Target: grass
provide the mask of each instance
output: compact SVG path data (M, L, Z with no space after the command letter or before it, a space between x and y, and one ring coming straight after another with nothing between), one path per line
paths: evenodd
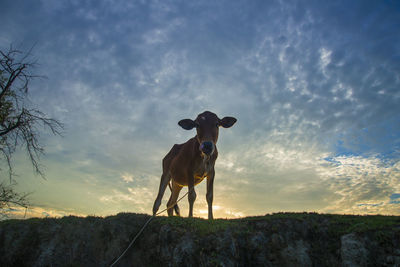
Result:
M319 215L316 213L310 213L302 212L304 213L290 212L281 212L277 213L269 214L262 216L254 216L237 219L232 219L235 220L247 222L266 221L268 221L280 219L290 219L303 220L309 218L309 217L315 215Z
M262 216L247 217L238 219L222 219L208 220L199 218L171 217L158 217L157 221L163 225L167 224L175 228L179 228L205 235L224 231L229 228L235 231L245 232L252 231L257 222L264 222L270 225L270 230L276 228L277 232L281 227L279 227L280 223L287 221L297 221L307 223L316 228L322 223L326 224L330 235L335 236L339 236L350 233L361 233L371 231L383 231L386 229L394 229L400 233L400 216L392 216L372 215L364 216L308 213L303 213L278 213ZM382 233L382 237L386 236Z
M226 229L239 225L234 220L220 219L208 220L200 218L188 218L173 216L175 217L158 217L157 220L162 226L166 224L171 226L175 228L183 228L188 230L193 231L199 234L204 235L225 231Z
M387 229L395 229L396 232L400 232L400 216L368 215L344 215L328 214L308 213L304 212L302 213L278 213L262 216L247 217L238 219L218 219L210 221L204 219L194 218L166 217L164 222L177 227L182 227L202 233L211 233L225 230L229 227L234 228L241 226L242 231L248 228L253 224L259 222L265 222L267 223L280 221L293 220L303 222L307 222L317 227L324 219L326 224L327 222L330 233L336 235L342 235L350 233L361 233L371 231L381 231Z
M331 222L330 230L336 232L340 235L354 232L357 233L361 233L371 231L375 231L389 229L398 226L398 231L400 231L400 216L394 216L372 215L365 215L361 216L351 215L327 215L330 219L330 224Z
M281 212L262 216L256 216L237 219L220 219L208 220L200 218L175 217L157 217L155 221L163 225L167 224L175 228L182 228L202 234L210 234L222 231L231 228L246 230L257 222L263 222L270 223L272 222L279 223L279 221L293 220L302 222L306 221L312 224L319 224L323 220L328 223L329 231L333 234L341 235L354 232L359 233L370 231L374 231L387 229L395 227L400 233L400 216L366 215L338 215L334 214L300 213L285 213ZM57 221L62 224L72 224L79 223L84 221L89 222L96 222L104 219L100 217L89 216L86 218L71 216L61 218L34 218L23 220L12 219L8 220L0 221L0 226L11 225L17 225L22 222L29 225L36 225L40 223L49 223ZM114 217L108 217L108 219L117 219L125 217L127 219L132 216L131 220L136 218L136 214L128 214L119 214Z

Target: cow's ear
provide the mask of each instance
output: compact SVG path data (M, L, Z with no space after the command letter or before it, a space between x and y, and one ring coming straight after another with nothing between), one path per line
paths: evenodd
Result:
M221 119L219 125L225 128L228 128L232 126L236 123L237 119L233 117L223 117L225 118Z
M197 123L194 121L190 119L184 119L178 122L179 127L180 125L183 129L187 130L190 130L196 127L197 127Z

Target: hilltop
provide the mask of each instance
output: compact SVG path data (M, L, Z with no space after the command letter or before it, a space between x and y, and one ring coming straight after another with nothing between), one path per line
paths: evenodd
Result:
M278 213L270 215L227 220L221 219L210 221L196 218L158 217L151 222L117 266L400 266L400 216L357 216L308 213ZM149 219L149 215L122 213L117 215L104 218L98 217L72 217L18 220L9 220L0 222L0 266L108 266L120 255L143 225Z

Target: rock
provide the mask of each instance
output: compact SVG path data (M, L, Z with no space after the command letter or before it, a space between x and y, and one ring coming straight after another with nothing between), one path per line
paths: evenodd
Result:
M173 266L188 266L186 267L196 266L195 262L195 246L193 240L193 238L189 235L185 235L175 247L173 251Z
M365 244L364 240L353 233L341 236L341 252L342 266L349 267L367 266L368 260L368 252L366 248L365 249Z
M312 262L308 254L309 249L309 245L302 240L299 240L294 242L294 244L289 244L287 248L284 249L281 253L282 258L284 261L284 266L312 266Z

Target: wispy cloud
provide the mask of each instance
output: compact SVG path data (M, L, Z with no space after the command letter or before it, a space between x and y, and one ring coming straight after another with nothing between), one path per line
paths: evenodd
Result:
M127 183L133 182L134 180L134 179L133 175L126 173L125 173L121 175L123 181Z
M56 209L48 207L30 206L30 207L26 209L21 207L14 207L8 212L7 213L7 217L4 218L13 219L18 219L39 218L54 217L58 217L58 218L71 215L75 216L79 216L83 217L89 215L77 212L71 209L66 210L60 209Z
M48 166L48 180L62 184L71 195L78 194L96 213L128 211L150 212L161 174L161 161L173 144L182 143L194 135L194 131L185 131L176 125L181 118L193 118L203 110L211 110L221 116L235 116L239 122L231 129L221 129L218 145L220 155L217 164L215 203L219 216L237 216L284 210L313 210L329 212L364 213L397 213L398 165L400 147L399 38L397 3L334 2L260 1L185 2L181 3L126 1L112 4L108 1L78 3L65 1L34 1L29 5L7 0L0 11L3 22L0 26L0 47L8 47L10 42L23 43L22 47L36 43L34 52L41 65L37 70L50 78L32 83L32 102L49 114L66 123L65 138L59 139L44 135L48 150L42 162ZM29 168L22 163L17 167L24 176L31 177ZM198 201L198 211L206 211L206 201ZM29 190L31 184L27 183L20 188ZM71 201L60 193L67 204ZM199 192L204 194L204 187L199 187ZM95 204L100 200L105 208Z

